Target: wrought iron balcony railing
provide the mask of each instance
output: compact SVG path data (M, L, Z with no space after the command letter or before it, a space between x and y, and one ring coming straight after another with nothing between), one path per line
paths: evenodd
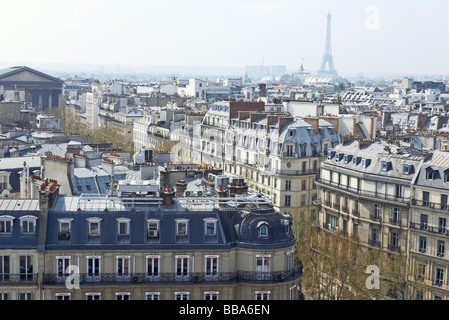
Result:
M302 266L298 266L290 270L274 272L260 272L248 271L226 272L220 272L216 274L194 273L189 273L181 275L174 273L160 273L156 275L148 275L144 273L136 273L126 276L108 273L106 274L103 273L98 275L79 274L79 284L90 285L128 284L132 285L158 283L156 284L181 283L195 284L208 283L223 283L254 282L263 282L271 283L292 281L301 277L302 273ZM45 285L64 285L69 275L48 274L44 274L43 281Z
M13 286L18 285L22 286L31 285L37 285L38 281L38 277L37 274L18 274L4 273L0 273L0 286Z

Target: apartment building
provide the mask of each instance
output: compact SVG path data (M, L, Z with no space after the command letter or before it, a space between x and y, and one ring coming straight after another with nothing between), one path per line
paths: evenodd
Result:
M328 151L340 143L340 137L331 123L318 118L297 118L286 114L246 112L241 110L237 116L231 119L231 124L226 133L225 146L225 173L234 176L244 176L251 188L272 197L275 209L283 213L291 212L297 208L316 210L312 203L317 196L317 191L315 185L316 176L319 172L321 161L325 159Z
M421 290L416 293L416 299L435 300L447 300L449 296L448 274L449 270L448 236L449 234L447 224L449 217L449 153L436 151L423 164L417 174L413 185L414 189L414 198L411 205L410 230L410 271L409 280L420 285Z
M274 211L269 199L249 196L234 197L223 193L223 183L216 190L216 196L185 197L182 191L152 183L119 182L114 196L68 196L59 194L59 186L56 180L44 180L39 188L40 200L30 200L34 205L22 202L22 210L17 209L19 204L13 202L15 213L10 210L0 217L0 229L2 240L0 251L0 292L3 299L78 300L263 300L280 300L297 299L297 283L303 271L294 254L296 239L291 228L292 218ZM79 272L75 278L71 277L75 267ZM19 219L21 230L28 235L20 235L19 225Z
M412 195L412 184L415 173L419 168L423 158L421 152L408 148L403 148L383 143L363 140L353 140L342 144L331 150L328 159L322 162L320 178L316 183L319 189L319 213L318 220L320 227L326 230L338 230L345 234L358 237L363 245L393 253L408 254L410 207Z

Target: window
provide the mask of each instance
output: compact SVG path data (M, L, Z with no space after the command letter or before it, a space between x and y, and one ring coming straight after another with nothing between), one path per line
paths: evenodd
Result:
M18 300L32 300L32 293L28 292L19 292L18 296Z
M285 190L290 191L291 189L291 180L286 180L285 189Z
M272 292L268 291L256 291L255 294L255 299L258 300L269 300L270 294Z
M285 197L285 207L290 207L291 205L291 197L292 196L288 195L286 196Z
M445 183L449 183L449 170L445 170L447 171L444 171L444 181Z
M86 296L86 300L100 300L101 294L102 293L96 292L89 292L85 294Z
M207 300L218 300L218 298L219 292L217 291L205 291L204 294L204 299Z
M0 216L0 234L7 234L12 233L13 220L15 219L14 217L10 216L2 215L4 216Z
M175 269L176 277L180 278L184 278L188 276L189 270L189 264L190 256L186 255L176 255L175 258L176 263L175 264Z
M115 293L116 297L116 300L130 300L130 297L131 293L129 292L117 292Z
M444 210L448 211L448 195L444 194L441 194L441 209Z
M121 218L117 219L117 234L120 236L125 236L129 235L130 229L130 221L132 220L125 218Z
M218 272L219 256L217 255L206 255L205 258L205 276L208 278L214 278L218 277Z
M442 233L446 233L446 218L441 218L440 216L439 221L439 232Z
M426 179L429 180L434 180L436 177L436 172L431 168L429 166L426 170Z
M356 237L358 236L358 224L353 224L353 236Z
M425 279L426 275L426 265L422 263L419 263L417 269L417 279L421 281Z
M66 279L70 274L68 269L71 264L71 256L58 256L56 257L57 267L57 276L59 281L65 281Z
M88 221L88 232L89 236L91 236L95 237L100 236L100 223L102 219L98 218L89 218Z
M385 161L381 161L381 169L384 173L385 172L389 171L392 167L392 166L391 162Z
M188 292L176 292L174 293L175 295L175 300L189 300L189 297L190 293Z
M437 245L437 256L440 257L444 257L445 253L445 241L441 240L438 240Z
M160 256L158 255L147 255L146 258L146 271L147 277L154 278L155 278L159 277L160 267Z
M304 195L301 195L301 200L300 204L301 206L305 206L306 204L306 195L302 194Z
M59 230L58 239L61 240L68 240L70 239L71 229L71 223L73 219L60 219L58 220L59 226Z
M414 169L413 165L405 164L403 166L403 174L407 175L411 175L409 174L413 173L413 167Z
M365 168L369 167L370 163L371 163L371 159L362 159L362 167Z
M4 293L0 292L0 301L4 301L9 300L9 293L3 292Z
M10 257L8 256L2 256L4 255L0 256L0 282L3 281L9 281L10 279Z
M425 214L421 214L420 217L420 229L423 230L427 230L428 222L428 216Z
M128 255L124 255L126 256L116 256L116 274L119 279L121 278L125 278L123 279L130 277L130 256Z
M205 235L216 235L216 219L205 219L204 222L205 231Z
M188 220L176 220L176 235L179 236L187 236L188 234Z
M442 268L436 268L436 276L435 285L440 286L442 286L443 283L444 271Z
M293 146L291 145L287 145L287 149L286 156L288 157L292 157L293 155Z
M426 239L427 241L426 237L420 236L419 239L419 252L424 253L426 252Z
M160 292L147 292L145 293L146 299L147 300L160 300Z
M269 226L266 222L262 221L264 222L259 222L257 226L259 235L259 238L268 238L269 234Z
M56 296L56 300L61 300L59 301L66 300L70 300L70 298L71 294L69 293L56 293L55 296Z
M306 180L302 180L301 183L301 190L306 190Z
M35 232L36 223L37 217L31 216L26 216L19 218L20 220L20 225L21 233L24 234L34 234Z
M21 281L32 281L33 279L33 257L28 255L24 256L20 256L19 259L20 277Z
M100 265L101 257L99 256L88 256L86 257L87 263L87 277L91 280L99 280L100 274Z
M391 249L394 250L398 250L399 248L399 234L395 232L392 232L391 235Z
M393 208L392 223L397 224L400 222L400 209L398 208Z
M256 277L259 279L265 279L269 278L270 268L271 255L256 255Z
M148 234L148 238L155 238L159 237L159 220L147 220Z
M376 204L374 204L373 211L373 220L378 221L380 220L380 205Z

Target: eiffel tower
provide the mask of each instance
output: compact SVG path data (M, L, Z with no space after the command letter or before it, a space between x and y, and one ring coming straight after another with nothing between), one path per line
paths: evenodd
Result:
M331 47L331 16L330 11L327 17L328 22L327 25L327 31L325 49L323 57L321 66L318 72L318 74L326 74L337 75L337 72L334 65ZM325 68L328 66L328 69Z

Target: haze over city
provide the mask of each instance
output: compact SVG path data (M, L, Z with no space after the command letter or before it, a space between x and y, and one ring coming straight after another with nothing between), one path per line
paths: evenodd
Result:
M2 4L4 12L20 12L20 16L13 14L4 15L0 22L0 27L4 29L0 66L23 65L42 68L52 71L68 71L111 70L118 72L203 72L242 74L246 65L285 65L289 72L298 70L303 58L305 69L313 73L318 69L324 50L327 13L332 13L332 50L337 71L343 75L382 73L410 75L417 74L449 75L449 66L445 61L448 44L441 39L442 31L447 29L449 23L445 16L449 8L449 2L440 0L420 1L363 1L347 0L341 1L323 0L315 1L281 0L238 0L223 1L193 0L143 1L139 0L121 1L50 0L42 1L19 0Z

